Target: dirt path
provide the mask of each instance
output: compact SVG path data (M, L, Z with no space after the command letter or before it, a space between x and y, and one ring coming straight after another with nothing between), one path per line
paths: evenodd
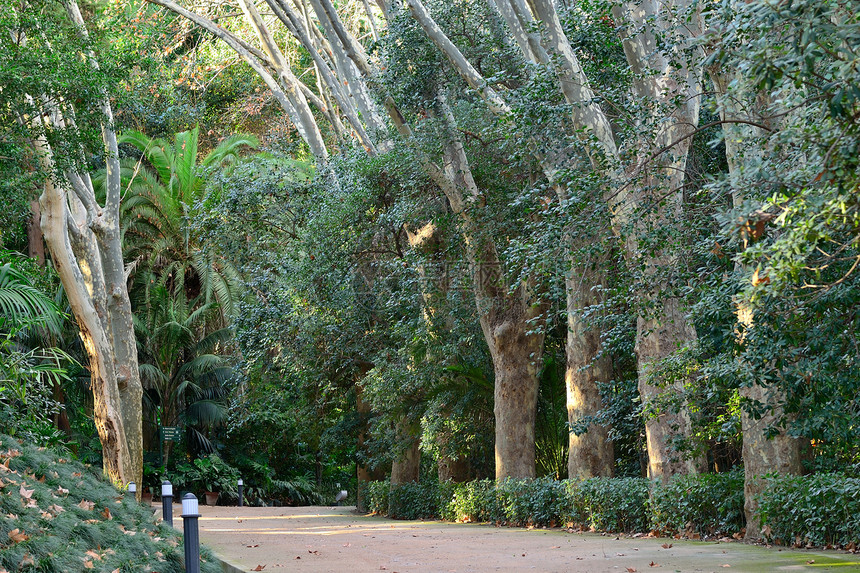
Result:
M488 572L507 571L566 572L720 572L819 571L860 572L860 556L831 551L796 551L762 548L736 543L713 543L569 533L561 530L502 528L486 525L391 520L356 514L352 507L250 508L202 506L199 525L201 541L240 570L328 572L360 573L373 571L408 572ZM181 528L181 519L175 518L176 525Z

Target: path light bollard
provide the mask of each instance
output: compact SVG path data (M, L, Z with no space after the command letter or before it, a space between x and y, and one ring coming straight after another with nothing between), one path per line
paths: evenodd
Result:
M134 481L128 483L128 485L127 494L134 498L136 497L136 485Z
M200 573L200 555L198 523L199 513L198 500L194 494L188 493L182 497L182 510L185 563L185 569L186 573Z
M239 507L243 507L243 480L240 478L237 483L238 495L238 505Z
M173 497L173 489L170 481L166 480L162 482L161 488L163 519L168 525L173 526L173 513L172 509Z

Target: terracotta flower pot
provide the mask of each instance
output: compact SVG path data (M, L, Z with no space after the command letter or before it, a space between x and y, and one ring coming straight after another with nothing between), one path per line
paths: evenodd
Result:
M217 503L220 493L218 492L204 492L205 499L206 505L213 506L217 505Z

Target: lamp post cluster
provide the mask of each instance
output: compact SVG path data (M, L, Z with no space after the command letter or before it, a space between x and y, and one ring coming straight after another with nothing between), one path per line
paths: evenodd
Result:
M198 499L193 493L187 493L182 498L182 509L185 567L186 573L200 573L200 553L198 520L200 516ZM173 527L173 487L170 481L164 480L161 486L162 510L163 521ZM238 488L238 506L243 507L243 480L239 479L237 483ZM137 489L135 482L129 482L127 492L129 496L135 497Z

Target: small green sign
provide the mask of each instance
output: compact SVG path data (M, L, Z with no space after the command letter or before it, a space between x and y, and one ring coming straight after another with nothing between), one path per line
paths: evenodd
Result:
M181 440L180 428L176 427L161 427L162 437L162 441L171 441L175 442Z

